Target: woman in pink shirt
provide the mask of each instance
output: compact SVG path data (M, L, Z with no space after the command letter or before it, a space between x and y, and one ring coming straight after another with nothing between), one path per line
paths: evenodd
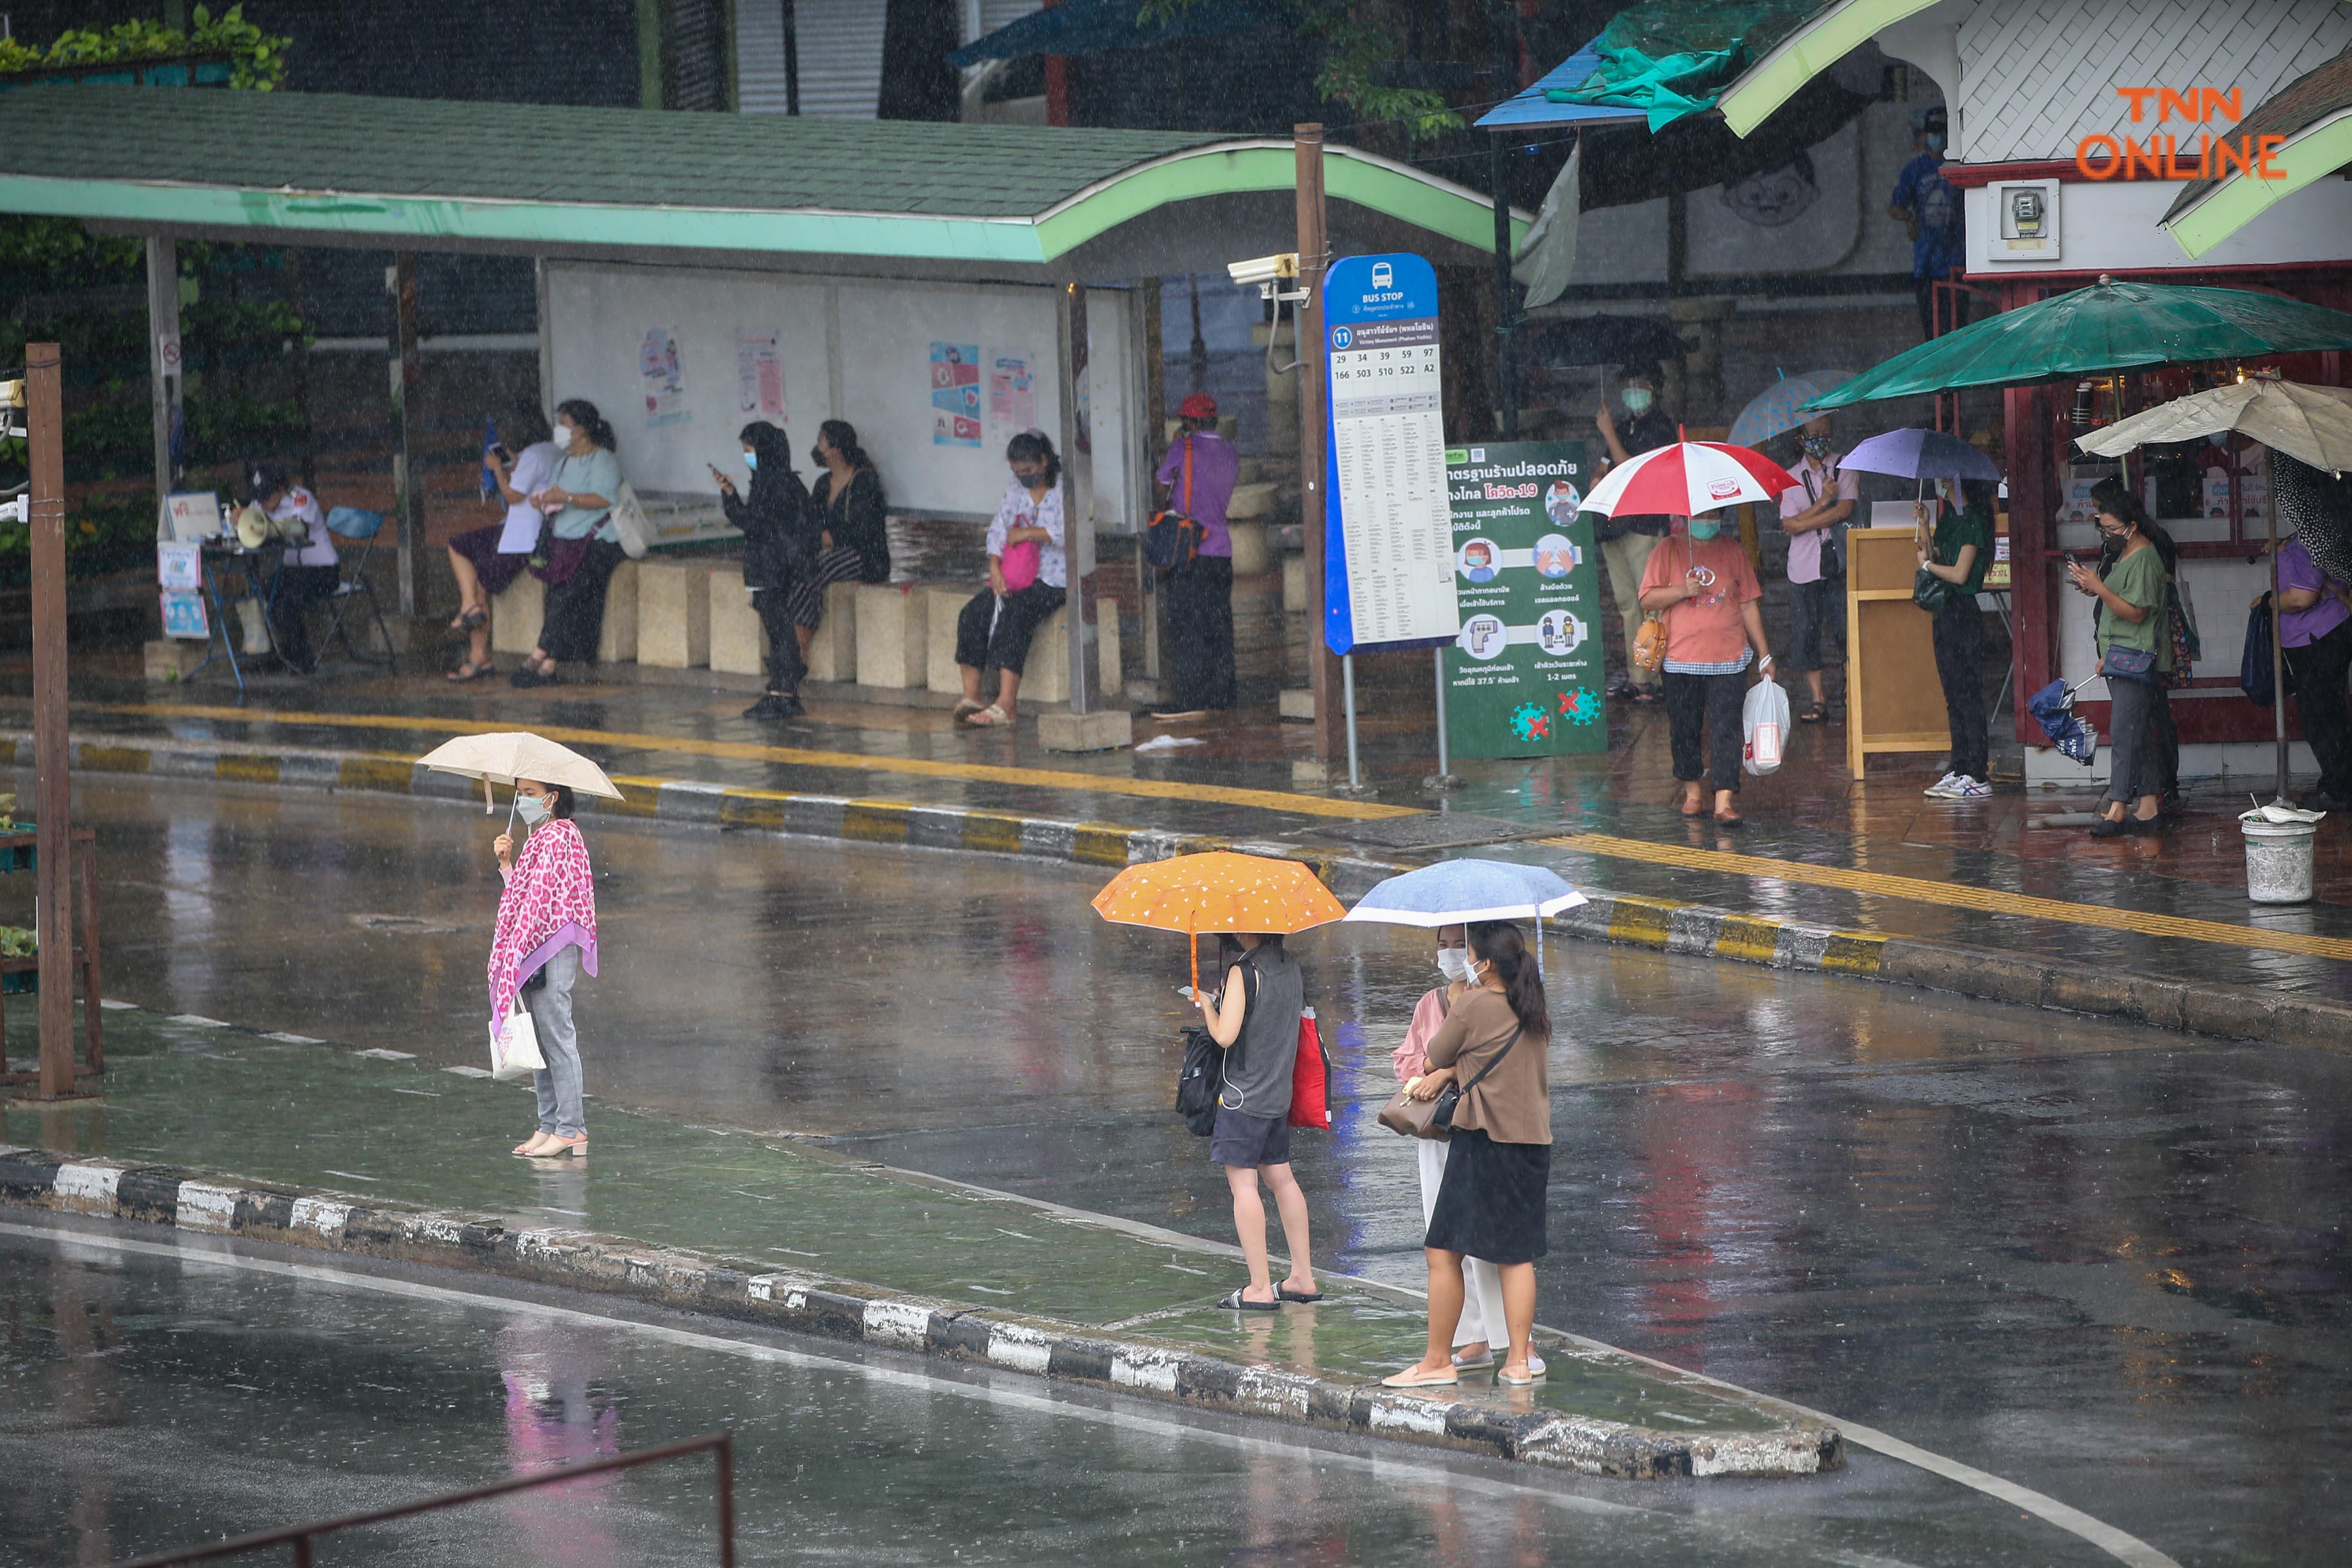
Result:
M1749 559L1736 535L1725 537L1717 516L1689 518L1683 531L1664 541L1649 556L1638 599L1643 610L1664 614L1667 629L1664 682L1675 778L1683 785L1682 816L1695 817L1705 812L1703 784L1712 782L1715 819L1723 827L1738 827L1744 820L1733 807L1740 783L1743 743L1742 707L1751 662L1768 673L1772 664L1760 614L1761 589Z

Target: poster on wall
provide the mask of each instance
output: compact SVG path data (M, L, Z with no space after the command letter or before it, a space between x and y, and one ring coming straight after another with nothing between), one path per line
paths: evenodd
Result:
M765 418L780 424L785 421L786 411L779 332L774 331L761 331L737 328L735 337L739 393L739 413L748 417Z
M982 443L982 398L980 353L977 345L932 342L929 351L929 371L934 444L978 447Z
M1328 401L1327 489L1330 508L1326 547L1326 644L1344 656L1358 647L1439 644L1460 634L1456 578L1451 562L1435 276L1429 263L1416 255L1344 258L1329 269L1324 286Z
M1038 426L1036 396L1031 356L1024 351L999 349L990 354L987 390L988 419L1000 440Z
M652 427L687 422L691 416L686 406L679 347L676 336L667 329L650 328L645 332L640 346L639 373L646 410L646 426Z
M1588 471L1581 442L1519 442L1450 448L1445 455L1462 629L1454 646L1444 651L1449 748L1456 757L1515 758L1604 752L1607 744L1602 653L1598 633L1600 583L1590 515L1577 512Z

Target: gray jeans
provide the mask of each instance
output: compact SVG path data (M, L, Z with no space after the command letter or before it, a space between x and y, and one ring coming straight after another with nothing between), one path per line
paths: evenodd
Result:
M574 1026L572 990L582 970L581 950L568 943L543 965L544 985L524 994L526 1005L534 1026L541 1056L548 1065L534 1074L541 1131L559 1137L576 1138L584 1134L581 1065Z
M2133 803L2141 795L2161 795L2164 788L2161 752L2153 722L2155 708L2163 697L2150 682L2116 678L2109 679L2111 780L2104 798L2111 802Z

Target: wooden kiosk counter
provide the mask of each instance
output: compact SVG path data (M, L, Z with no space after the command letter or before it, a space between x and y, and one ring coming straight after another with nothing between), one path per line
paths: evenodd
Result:
M1903 527L1849 528L1845 534L1848 566L1846 668L1847 764L1854 780L1863 779L1868 755L1887 752L1931 752L1949 748L1948 721L1935 662L1931 616L1912 602L1917 563L1915 529Z

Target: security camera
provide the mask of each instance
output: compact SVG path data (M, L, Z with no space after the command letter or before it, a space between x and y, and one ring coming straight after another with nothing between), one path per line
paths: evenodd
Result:
M1281 279L1291 279L1297 276L1297 257L1296 253L1281 253L1228 264L1227 269L1233 283L1241 286L1257 285L1262 288Z
M0 521L12 522L21 525L27 525L29 519L29 500L27 496L20 495L12 500L0 503Z

